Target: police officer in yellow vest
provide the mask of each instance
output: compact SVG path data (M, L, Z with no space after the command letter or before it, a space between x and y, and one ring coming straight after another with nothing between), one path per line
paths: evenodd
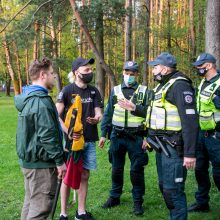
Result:
M170 210L170 220L187 220L187 212L186 197L184 191L185 182L187 169L194 168L196 160L195 157L195 152L198 129L198 116L196 112L196 106L194 90L191 84L191 80L182 73L176 70L176 59L169 53L163 52L154 60L147 63L153 66L152 72L154 76L154 80L159 83L154 90L154 96L152 99L150 106L148 106L146 121L148 130L148 136L147 141L152 146L157 145L156 160L159 183L159 187L162 193L168 209ZM123 108L131 111L133 114L145 117L140 111L140 107L136 106L131 102L127 100L119 101L119 105ZM144 148L147 145L143 144Z
M147 92L147 86L139 85L136 81L138 74L138 64L133 61L127 61L124 65L123 75L124 79L122 84L114 87L109 98L102 121L101 128L102 134L98 145L102 148L104 145L110 125L112 126L112 130L110 138L111 142L109 153L109 159L112 164L112 186L108 200L102 205L102 208L110 208L119 205L123 187L123 178L126 153L127 151L131 163L130 172L130 179L133 187L132 192L134 204L134 215L142 215L144 211L142 206L143 200L143 196L145 192L144 173L144 167L148 162L148 156L143 146L143 137L146 131L144 129L143 123L145 119L141 117L133 116L131 112L123 109L118 105L118 101L126 98L138 105L145 106L147 101L146 96ZM143 115L144 113L146 116L146 109L145 107Z
M203 78L198 88L197 101L197 109L199 116L200 131L199 134L198 149L196 153L197 162L195 172L196 178L198 185L198 191L195 193L196 203L190 206L188 210L190 212L205 212L209 211L209 193L211 185L209 175L209 161L212 165L212 172L214 181L219 191L220 191L220 74L216 68L216 59L211 54L207 53L202 53L193 64L197 69L198 74Z
M196 141L198 132L198 117L196 113L196 105L194 91L191 80L182 73L175 69L177 64L175 57L168 53L163 52L154 60L147 63L153 67L152 71L155 81L159 82L159 83L154 90L155 94L150 107L148 108L147 119L148 135L154 140L159 139L160 143L167 149L168 155L165 155L164 152L157 152L156 157L157 169L160 189L165 201L167 207L170 211L170 220L187 220L187 208L186 197L184 192L184 188L187 171L187 169L194 168L196 163L195 154Z

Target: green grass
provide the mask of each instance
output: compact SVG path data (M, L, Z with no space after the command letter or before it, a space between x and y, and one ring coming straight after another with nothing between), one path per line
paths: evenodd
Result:
M20 219L20 214L22 206L24 193L23 184L23 177L19 166L15 148L15 140L17 117L17 113L13 103L13 98L0 94L0 176L0 220L15 220ZM97 147L98 167L97 171L91 173L87 203L87 209L93 213L97 220L124 220L139 219L132 214L132 208L133 206L131 192L131 187L129 173L129 160L127 159L125 171L125 181L123 193L120 206L109 210L104 210L99 207L105 202L108 197L108 193L111 186L111 167L107 158L108 145L105 149L101 150ZM150 159L149 164L146 168L145 171L146 193L144 199L144 203L145 213L142 219L155 220L164 220L169 219L169 214L158 188L157 183L157 177L155 165L154 153L150 153ZM210 194L211 199L210 204L211 208L211 212L206 214L189 214L189 220L198 220L202 219L209 220L220 220L220 194L217 190L212 180L212 188ZM188 204L194 203L194 193L196 189L196 184L193 171L189 171L186 185L186 189ZM73 207L69 208L68 212L71 220L73 218L76 208L76 203ZM56 215L56 219L58 219L60 205L58 204Z

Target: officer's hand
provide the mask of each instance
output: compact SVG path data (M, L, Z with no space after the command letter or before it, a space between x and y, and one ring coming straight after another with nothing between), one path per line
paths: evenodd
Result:
M146 140L144 139L142 144L142 148L143 150L147 150L148 144Z
M136 107L136 105L130 101L126 99L120 99L119 101L118 99L118 104L120 107L129 111L135 111Z
M99 145L97 145L101 148L103 148L105 143L106 139L105 137L101 137L99 141Z
M186 166L186 169L194 169L196 164L196 158L194 158L184 157L183 167L184 166Z
M59 179L63 179L66 173L66 164L64 163L63 165L59 166L57 166L58 177Z

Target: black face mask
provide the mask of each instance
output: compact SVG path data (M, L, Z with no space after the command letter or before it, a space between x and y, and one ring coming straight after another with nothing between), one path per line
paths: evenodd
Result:
M200 76L205 76L205 74L209 71L205 68L199 68L201 69L197 69L197 74Z
M158 75L154 75L154 81L159 82L161 82L163 77L164 76L160 73L156 74Z
M92 73L85 74L81 74L81 78L79 75L79 77L83 82L87 84L91 82L93 78L93 73L91 72Z

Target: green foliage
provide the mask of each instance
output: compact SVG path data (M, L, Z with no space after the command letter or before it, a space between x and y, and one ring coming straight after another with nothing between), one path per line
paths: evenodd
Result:
M17 116L17 112L13 103L13 98L6 97L2 94L0 94L0 131L1 135L0 144L0 168L1 166L0 173L1 178L0 185L0 201L1 219L8 220L20 219L20 214L22 207L24 195L23 176L18 164L18 159L16 154L15 143ZM87 210L92 212L92 213L97 220L127 220L140 219L132 214L133 206L131 191L129 164L128 158L127 157L124 178L124 185L123 194L121 198L121 205L117 207L107 210L103 210L101 206L109 196L109 190L111 186L111 166L108 161L108 156L107 156L109 144L102 150L97 147L97 157L98 167L97 171L92 172L89 184L89 190L87 200ZM144 207L145 211L143 219L150 219L166 220L170 217L158 187L154 152L149 153L150 159L145 171L145 175L146 193L144 197ZM212 186L210 194L211 199L210 202L211 209L210 213L204 214L189 214L189 220L198 220L202 219L211 220L220 220L219 206L220 196L212 180ZM189 171L186 183L186 191L188 204L194 203L194 193L197 187L193 171ZM76 204L68 209L68 213L71 220L74 216L77 205ZM55 215L55 219L58 219L60 208L60 200Z

